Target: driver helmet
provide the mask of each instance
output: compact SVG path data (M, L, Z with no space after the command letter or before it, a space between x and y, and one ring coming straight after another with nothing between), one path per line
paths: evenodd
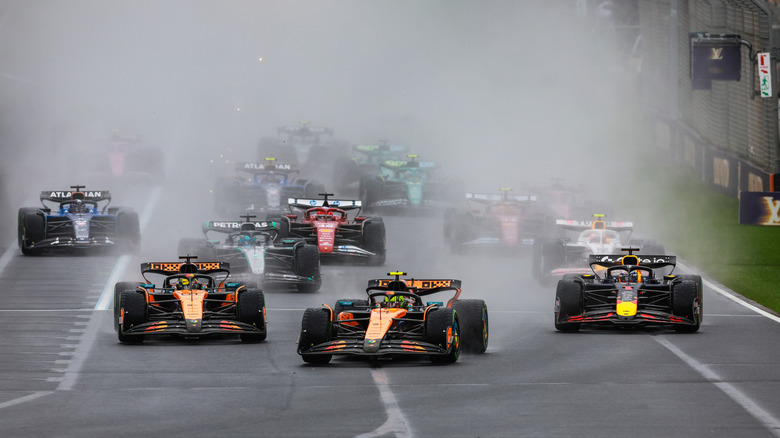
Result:
M256 243L256 239L254 236L242 235L239 238L239 245L247 245L245 246L253 245Z
M187 278L181 278L178 283L176 288L181 290L184 289L190 289L190 280Z
M383 299L388 303L388 307L395 308L406 308L410 305L414 305L412 297L408 297L401 295L394 295L390 298L386 297Z

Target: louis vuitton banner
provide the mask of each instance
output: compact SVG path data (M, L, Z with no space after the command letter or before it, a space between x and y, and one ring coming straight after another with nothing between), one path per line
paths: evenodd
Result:
M773 226L780 226L780 192L750 192L744 191L740 192L739 219L740 224Z

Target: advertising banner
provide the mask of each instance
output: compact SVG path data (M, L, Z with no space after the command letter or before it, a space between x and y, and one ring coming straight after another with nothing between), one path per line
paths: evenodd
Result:
M716 44L708 43L704 44L694 42L692 49L692 78L695 82L702 83L713 80L739 81L741 78L741 46L738 44Z
M739 216L739 223L747 225L780 226L780 192L750 192L744 191L740 193Z

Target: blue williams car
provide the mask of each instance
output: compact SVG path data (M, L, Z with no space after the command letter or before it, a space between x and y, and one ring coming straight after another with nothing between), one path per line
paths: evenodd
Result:
M71 190L51 190L41 192L40 199L43 207L23 207L18 212L18 243L23 255L36 255L47 251L69 249L76 250L98 248L119 248L126 251L133 251L138 248L140 241L140 231L137 213L127 207L108 207L112 198L109 192L104 190L91 191L83 190L84 186L71 186ZM55 207L47 205L47 202L57 205Z

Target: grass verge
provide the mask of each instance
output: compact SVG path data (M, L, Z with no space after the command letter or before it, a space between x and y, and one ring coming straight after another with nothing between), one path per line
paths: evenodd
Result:
M692 172L677 165L658 163L637 170L636 186L625 195L630 197L628 204L643 229L655 236L667 246L667 251L682 257L704 271L707 275L742 295L775 311L780 311L780 289L777 285L780 274L780 227L739 225L739 200L719 193L695 177Z

